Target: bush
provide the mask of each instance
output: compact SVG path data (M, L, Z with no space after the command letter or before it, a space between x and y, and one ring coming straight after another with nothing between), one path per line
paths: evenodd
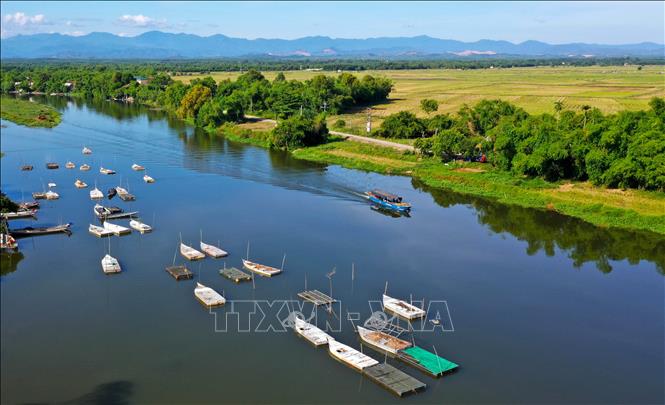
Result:
M270 146L281 149L291 150L307 146L314 146L323 143L327 140L328 130L324 119L321 115L314 118L303 117L303 116L295 115L287 119L280 121L278 125L272 130L270 138Z
M338 119L333 125L334 128L344 128L346 126L346 122L344 120L340 119Z
M393 138L410 139L422 137L426 134L426 128L423 120L416 117L412 112L402 111L391 115L386 118L377 132L378 135L389 138Z

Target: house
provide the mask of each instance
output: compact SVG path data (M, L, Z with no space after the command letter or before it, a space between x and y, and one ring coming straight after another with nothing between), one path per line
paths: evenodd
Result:
M74 86L74 84L72 82L68 81L64 83L64 85L67 89L68 90L72 90Z
M150 80L150 79L145 77L139 76L138 75L135 79L138 84L141 85L145 85L149 84Z

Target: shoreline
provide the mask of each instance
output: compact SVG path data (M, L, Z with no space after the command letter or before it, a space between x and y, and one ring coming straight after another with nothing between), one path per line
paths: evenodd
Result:
M3 96L1 100L0 117L15 124L30 127L54 128L60 124L62 119L60 112L48 105L34 101L25 100L17 98Z

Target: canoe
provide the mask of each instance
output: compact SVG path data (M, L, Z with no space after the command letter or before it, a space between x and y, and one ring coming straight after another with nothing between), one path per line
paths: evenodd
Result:
M95 187L94 189L90 191L90 197L92 200L99 199L103 199L104 197L103 193L99 189Z
M194 290L194 294L198 301L204 306L209 308L224 305L226 301L224 297L211 288L197 282L197 284Z
M384 294L383 297L383 304L384 308L397 315L409 320L423 317L427 314L425 311L405 301L390 297Z
M92 152L92 150L84 146L82 150L82 154L91 154Z
M23 165L22 167L21 165L21 170L24 171L29 171L33 170L33 166L31 165Z
M243 266L249 270L263 276L270 277L277 274L281 273L282 270L272 267L252 262L248 260L242 259Z
M320 329L313 325L301 319L296 317L294 323L294 331L307 340L315 346L320 346L328 343L328 340L333 338L327 334Z
M103 228L112 232L116 235L118 236L131 233L131 229L115 224L111 223L107 221L104 221L103 226Z
M201 241L200 244L200 249L205 253L214 258L219 258L223 257L228 256L228 252L225 251L213 245L207 244Z
M46 164L47 169L54 170L52 169L57 169L59 168L59 164L54 162L51 162Z
M20 229L10 230L10 234L15 237L23 237L43 235L58 233L66 233L67 235L71 235L71 230L68 228L72 225L68 223L66 224L49 227L27 227Z
M332 357L349 366L361 372L364 368L379 364L378 361L356 350L333 339L328 339L329 352Z
M361 340L370 346L384 352L395 354L400 350L411 347L411 343L383 332L371 330L358 326L357 330L360 336Z
M90 233L96 236L101 237L109 236L113 234L113 232L109 230L107 230L102 227L91 224L89 226L89 233Z
M117 273L121 272L121 268L119 263L117 259L113 257L108 254L106 254L102 260L101 262L104 273L109 274Z
M145 167L142 166L137 164L134 164L131 166L132 170L139 171L145 170Z
M55 192L49 190L44 194L46 199L49 200L54 200L59 199L59 194Z
M143 234L144 233L150 232L152 231L152 227L148 225L137 220L130 220L129 224L131 228L132 228L138 231Z
M26 218L35 217L37 210L33 209L31 210L20 210L16 212L9 212L1 213L0 216L4 219L10 220L11 219L15 219Z
M197 260L204 259L205 255L201 252L193 248L182 243L180 243L180 252L182 256L189 260Z
M86 188L88 185L84 182L79 179L78 178L75 182L75 187L78 188Z
M70 169L74 169L76 166L73 162L69 161L65 164L65 168Z
M11 235L3 233L0 233L0 249L5 250L14 250L18 249L18 244L14 238Z
M154 178L153 178L147 174L143 176L143 178L144 182L149 183L153 183L155 182Z
M84 165L81 165L79 169L82 171L88 171L90 170L90 166L86 164L82 164Z

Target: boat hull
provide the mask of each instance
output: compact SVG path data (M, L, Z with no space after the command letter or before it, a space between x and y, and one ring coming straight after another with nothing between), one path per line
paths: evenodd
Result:
M406 206L393 203L383 200L374 196L370 194L366 197L370 200L369 201L376 205L385 209L406 213L410 212L411 208L410 206Z

